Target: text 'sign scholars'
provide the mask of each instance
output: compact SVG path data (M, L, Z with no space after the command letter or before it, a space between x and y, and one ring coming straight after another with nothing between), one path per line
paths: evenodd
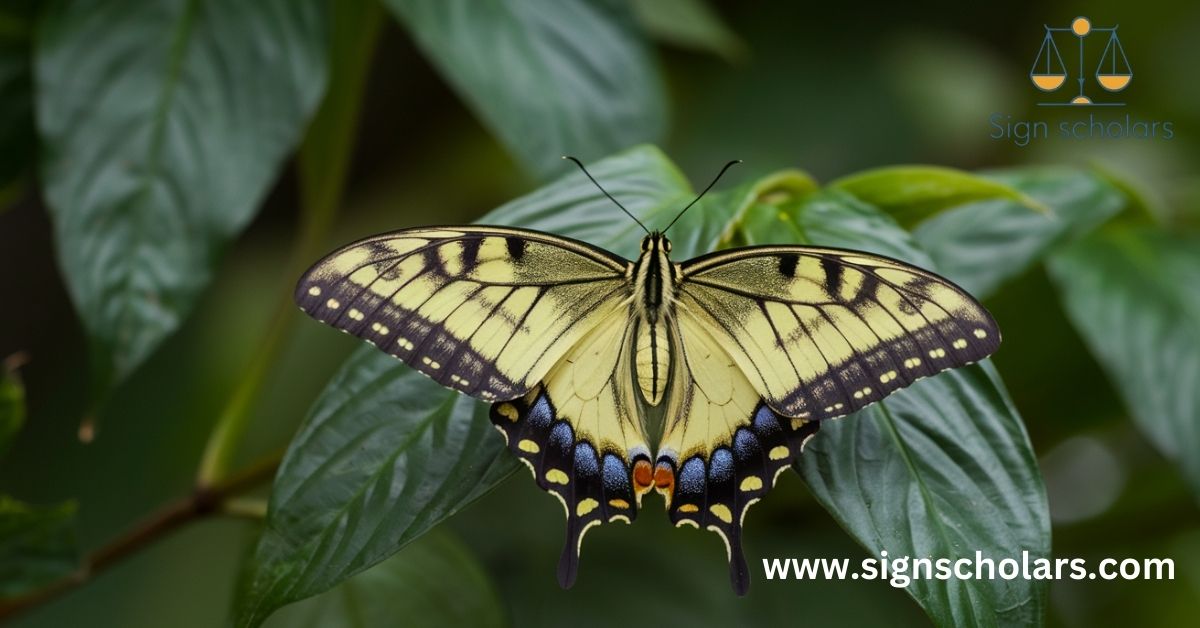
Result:
M1140 120L1131 114L1108 116L1091 113L1074 119L1051 122L1043 120L1022 120L997 112L989 117L989 136L994 140L1007 140L1020 147L1028 146L1032 142L1054 138L1066 140L1111 140L1116 139L1171 140L1175 134L1173 121Z

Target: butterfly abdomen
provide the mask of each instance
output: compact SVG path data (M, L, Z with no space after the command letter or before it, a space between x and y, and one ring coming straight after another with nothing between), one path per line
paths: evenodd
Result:
M633 280L634 291L632 314L638 321L635 350L635 361L637 381L644 400L651 405L659 405L664 395L671 360L669 330L669 310L674 307L675 293L679 270L669 259L670 242L660 234L652 233L643 240L641 254L635 266Z
M637 380L644 400L652 406L659 405L664 395L671 361L669 332L666 318L661 318L655 322L641 321L638 325L635 356Z

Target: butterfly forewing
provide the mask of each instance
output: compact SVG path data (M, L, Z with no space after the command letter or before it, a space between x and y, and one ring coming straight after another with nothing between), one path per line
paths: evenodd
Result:
M309 269L296 288L296 302L311 316L376 345L444 385L485 400L512 399L531 390L569 348L606 315L617 310L628 291L625 260L579 242L532 231L503 228L457 227L411 229L369 238L339 249Z
M728 351L769 406L785 416L822 419L843 416L876 401L922 377L983 359L997 348L1000 338L998 327L985 309L967 293L935 274L895 260L859 252L803 247L756 247L705 256L682 264L684 278L679 287L679 316L698 319Z

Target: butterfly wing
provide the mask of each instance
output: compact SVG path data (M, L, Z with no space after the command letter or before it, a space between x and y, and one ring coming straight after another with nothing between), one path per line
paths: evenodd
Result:
M496 227L415 228L369 238L339 249L312 267L300 280L294 297L310 316L370 342L446 386L493 403L490 416L512 450L532 470L538 485L560 499L567 511L567 539L559 568L559 583L569 587L575 580L582 537L593 525L613 521L631 522L635 518L639 494L633 491L631 471L636 460L649 469L649 453L640 407L634 397L631 351L629 262L585 243L533 231Z
M685 314L677 316L672 345L677 356L672 377L672 394L668 402L664 430L655 466L655 478L663 478L656 487L666 498L669 517L676 526L689 525L719 533L726 545L733 587L740 596L749 588L749 575L741 544L741 532L745 511L768 492L780 474L820 426L816 421L780 416L767 406L737 363L702 319Z
M824 419L847 415L921 378L983 359L996 350L1000 341L999 329L990 315L975 299L945 278L899 261L862 252L810 247L751 247L704 256L684 263L678 297L680 316L694 317L724 346L771 409L788 417Z
M673 346L677 354L664 434L655 465L655 476L671 479L657 486L668 499L668 515L677 526L686 524L718 532L726 543L734 590L743 595L750 579L740 544L745 510L766 494L824 420L853 412L927 375L982 359L995 350L1000 334L992 318L974 299L945 279L902 262L859 252L801 247L755 247L705 256L683 264L676 302Z
M312 317L372 343L445 386L487 401L515 399L531 391L565 352L607 315L619 309L629 290L625 275L630 262L584 243L535 231L496 227L412 228L368 238L337 250L309 269L297 284L295 302Z
M636 516L641 494L633 489L632 469L638 461L648 469L650 457L640 405L635 397L631 352L632 325L627 302L624 310L613 311L569 349L536 388L522 398L493 405L491 416L493 423L504 435L509 447L529 468L539 486L561 500L567 516L567 536L558 571L559 582L565 589L575 582L583 536L592 526L611 521L630 523Z

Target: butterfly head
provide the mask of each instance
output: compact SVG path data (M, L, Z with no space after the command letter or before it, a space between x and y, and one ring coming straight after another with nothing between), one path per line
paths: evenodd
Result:
M643 253L660 251L669 254L672 248L670 240L666 237L664 233L657 231L653 231L644 236L641 242L641 250Z

